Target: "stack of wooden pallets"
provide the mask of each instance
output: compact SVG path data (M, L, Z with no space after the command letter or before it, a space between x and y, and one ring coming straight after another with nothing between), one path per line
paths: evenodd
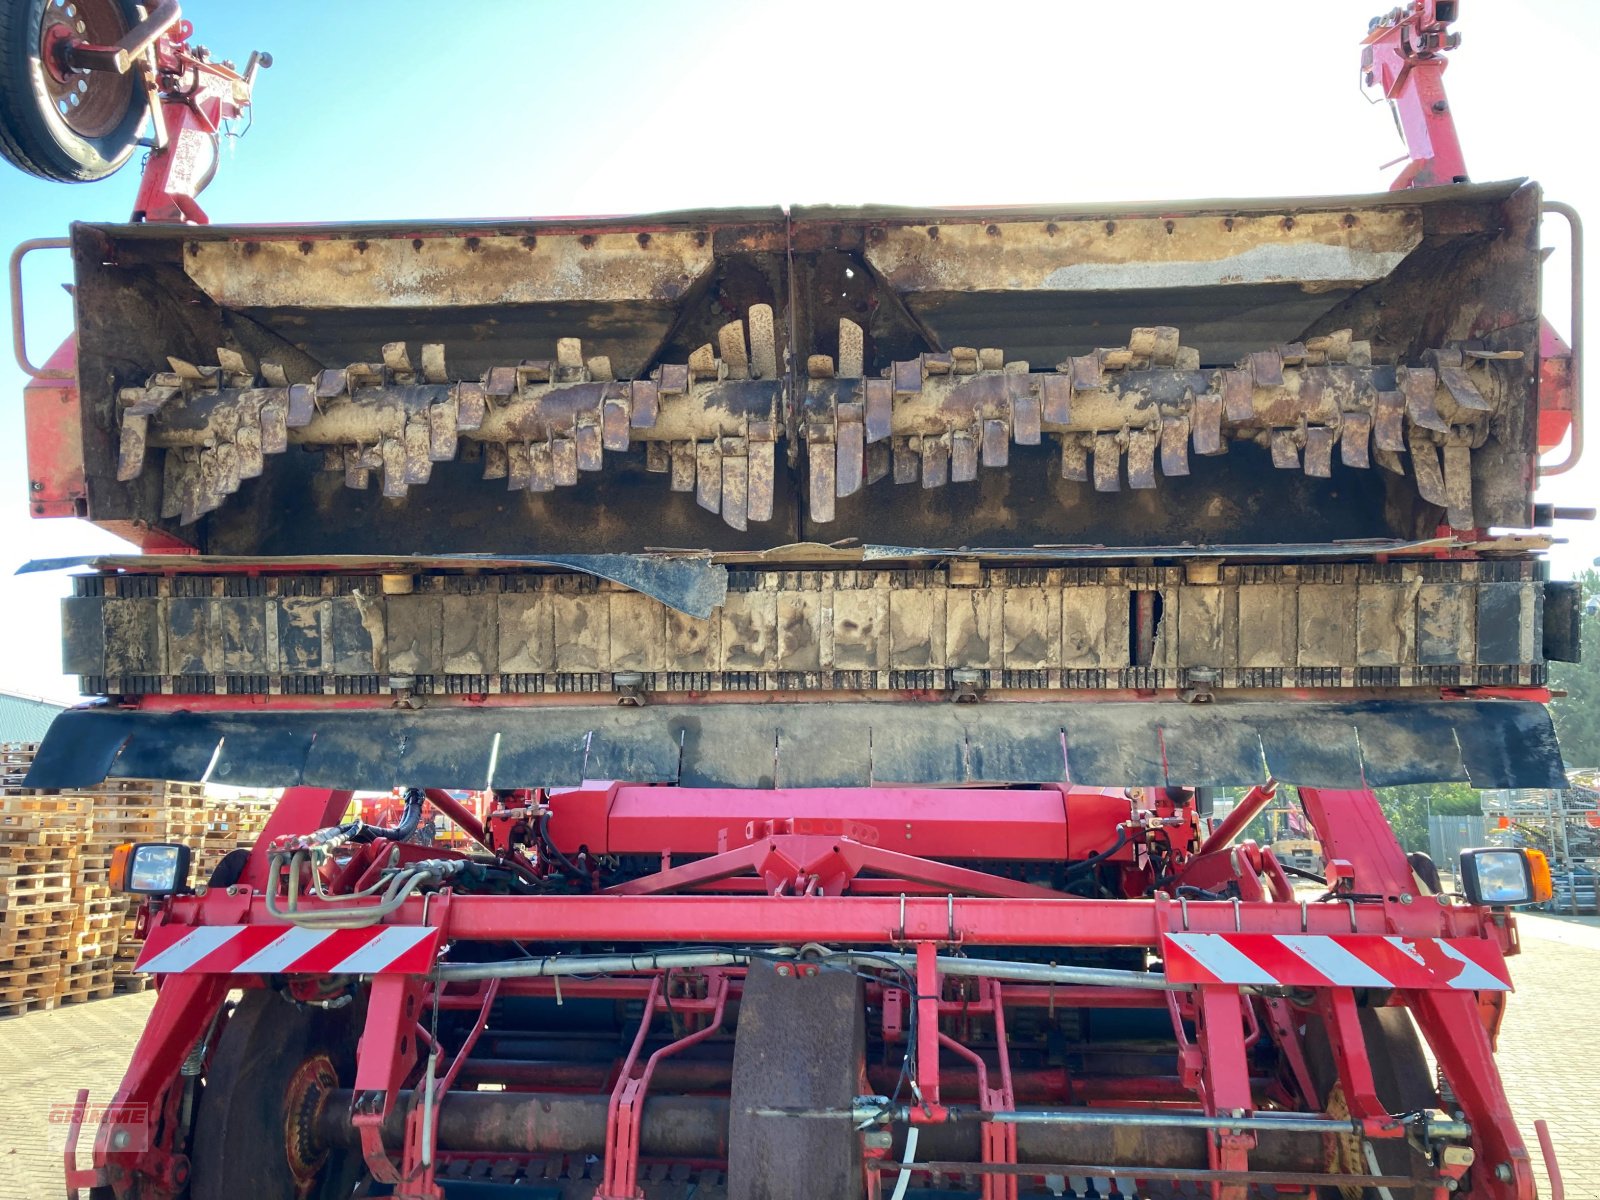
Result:
M73 942L77 912L74 890L80 854L87 833L89 800L80 796L42 795L19 787L32 756L31 747L0 746L0 1016L54 1007L59 997L64 965Z
M79 792L41 792L20 786L36 749L32 744L0 744L0 1016L111 995L115 991L141 991L149 977L132 972L140 946L136 935L137 899L111 891L110 859L117 844L135 841L182 842L193 850L191 881L203 885L226 852L253 844L271 812L274 798L246 794L209 797L203 784L116 779Z
M263 830L276 802L276 797L269 794L240 793L236 795L207 797L204 810L206 821L201 835L195 840L184 839L194 850L192 877L198 884L207 881L224 856L235 848L252 846Z

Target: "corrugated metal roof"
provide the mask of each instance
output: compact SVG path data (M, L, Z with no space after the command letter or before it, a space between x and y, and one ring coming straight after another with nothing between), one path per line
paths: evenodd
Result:
M35 697L0 691L0 742L36 742L42 739L52 720L66 706Z

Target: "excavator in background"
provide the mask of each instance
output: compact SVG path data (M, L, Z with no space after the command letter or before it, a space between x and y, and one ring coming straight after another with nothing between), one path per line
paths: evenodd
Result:
M1548 663L1577 655L1578 593L1547 575L1552 512L1534 488L1582 453L1577 267L1570 350L1541 316L1541 221L1578 218L1527 181L1470 182L1441 85L1456 4L1417 0L1373 22L1362 45L1364 80L1395 105L1411 160L1388 194L949 210L884 206L711 209L630 217L303 226L210 225L196 198L267 57L238 70L197 46L173 1L11 0L0 6L0 152L24 170L70 182L114 171L154 124L134 219L23 245L11 262L17 355L25 370L30 512L94 522L140 548L83 562L62 608L64 663L90 700L58 717L31 767L32 786L69 788L125 775L284 788L265 834L199 881L171 846L130 845L119 879L144 897L142 966L160 985L147 1028L79 1163L87 1093L76 1107L66 1178L95 1200L269 1197L934 1198L1328 1195L1532 1200L1535 1174L1492 1057L1518 941L1512 909L1550 895L1538 858L1514 847L1470 851L1455 895L1400 850L1372 788L1451 779L1483 787L1558 787L1565 780L1546 707ZM54 245L72 256L76 333L41 365L28 359L17 283L23 254ZM1297 892L1278 852L1240 838L1252 818L1292 790L1324 854L1322 890ZM403 802L379 820L346 817L352 793L396 789ZM413 842L428 810L467 831L463 847ZM1246 789L1227 817L1210 811L1221 786Z

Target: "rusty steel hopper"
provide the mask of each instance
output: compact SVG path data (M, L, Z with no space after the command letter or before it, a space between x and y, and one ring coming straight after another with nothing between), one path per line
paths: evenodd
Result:
M1358 198L977 211L879 208L712 211L602 220L251 228L78 224L73 230L87 516L103 524L148 523L210 554L605 552L661 547L755 550L801 542L988 547L1277 543L1430 536L1440 527L1526 526L1531 516L1539 272L1537 187L1492 183Z

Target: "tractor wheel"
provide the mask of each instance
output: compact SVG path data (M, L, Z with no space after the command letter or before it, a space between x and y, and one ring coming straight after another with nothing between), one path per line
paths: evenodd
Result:
M744 985L737 1025L730 1106L728 1200L815 1200L819 1197L845 1199L864 1196L861 1140L850 1121L755 1115L760 1108L848 1109L859 1091L864 1072L865 1017L861 979L843 971L823 971L813 976L779 975L772 963L752 963Z
M247 991L224 1028L209 1065L195 1123L191 1155L191 1200L328 1200L349 1196L366 1169L359 1153L320 1145L314 1131L320 1109L330 1091L349 1086L354 1073L355 1049L361 1026L356 1004L335 1011L301 1007L270 990Z
M147 102L134 74L72 70L61 63L58 50L67 40L76 39L100 45L114 44L139 21L133 0L0 0L0 154L20 169L41 178L65 182L88 182L109 176L125 163L135 148L148 109Z
M1390 1112L1409 1112L1438 1107L1439 1097L1418 1033L1406 1008L1385 1007L1360 1009L1360 1024L1378 1100ZM1305 1050L1312 1079L1326 1110L1338 1116L1347 1114L1343 1086L1338 1077L1325 1027L1320 1019L1312 1016L1306 1027ZM1378 1167L1382 1173L1402 1176L1411 1174L1410 1148L1404 1139L1372 1140L1371 1144ZM1351 1135L1333 1138L1334 1147L1330 1169L1351 1173L1369 1173L1371 1169L1359 1137ZM1355 1186L1325 1190L1328 1196L1349 1200L1370 1200L1379 1194L1374 1190Z

